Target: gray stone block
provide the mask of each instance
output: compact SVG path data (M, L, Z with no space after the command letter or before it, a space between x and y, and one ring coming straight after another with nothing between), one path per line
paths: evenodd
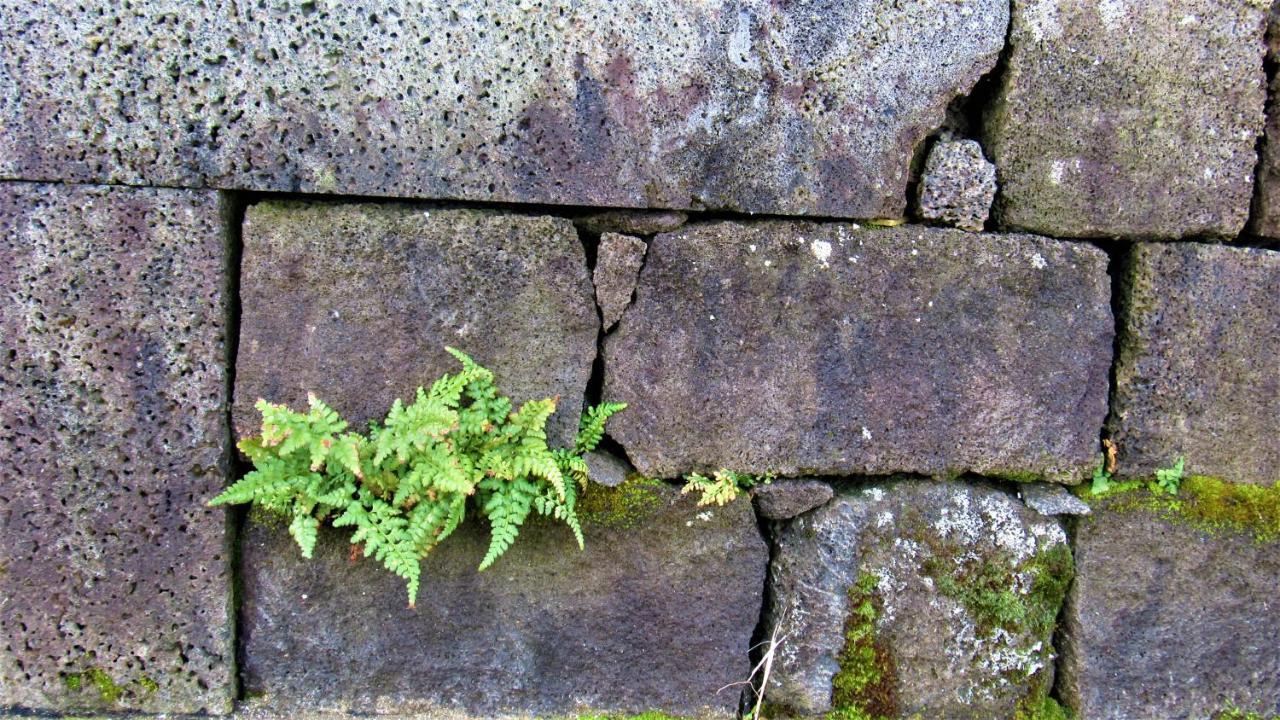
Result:
M750 670L749 647L761 607L768 552L745 498L722 508L700 508L673 488L651 481L632 482L615 489L592 485L581 502L586 548L580 552L565 527L531 520L503 558L482 574L475 570L488 545L487 527L467 522L424 561L421 595L415 610L405 609L403 582L369 560L350 562L347 534L323 531L313 561L302 560L283 526L250 522L243 550L244 604L244 674L247 690L286 717L296 709L442 714L453 710L490 718L508 712L546 717L574 716L591 711L631 713L657 709L680 716L735 718L741 687L721 688L746 678Z
M834 491L829 483L813 479L784 479L773 481L756 487L752 493L757 512L763 517L770 520L787 520L824 504L834 496Z
M785 637L775 654L768 701L802 716L855 707L872 717L1013 717L1019 708L1039 702L1053 684L1055 656L1051 644L1054 621L1071 579L1072 565L1066 534L1056 521L1034 513L1008 494L987 486L946 482L882 482L840 492L828 505L798 518L779 535L773 561L767 627Z
M606 343L604 397L631 405L611 421L610 431L642 474L656 478L726 468L742 472L805 475L885 474L896 470L944 476L972 472L1022 479L1040 477L1070 482L1091 473L1106 409L1113 329L1106 254L1091 246L1022 235L973 234L959 230L910 226L876 230L854 224L775 222L694 224L652 240L633 304Z
M998 166L1001 191L995 214L1001 226L1058 236L1152 238L1199 236L1235 237L1248 217L1257 154L1254 145L1263 128L1266 85L1263 36L1269 0L1149 0L1145 2L1097 2L1093 0L1027 0L1014 3L1007 70L987 123L986 148Z
M1004 41L1009 12L1005 0L819 1L807 3L643 0L441 2L407 6L394 0L289 2L143 0L126 4L4 0L0 38L0 176L267 190L627 207L718 208L755 212L873 217L901 217L913 150L944 119L947 106L994 66Z
M460 369L444 346L457 347L494 371L500 389L518 401L558 396L558 409L547 425L551 441L572 445L595 352L599 323L582 245L568 220L471 210L445 210L409 205L264 203L250 207L245 216L241 287L242 315L237 367L235 427L239 437L258 432L260 419L253 405L257 397L302 408L312 391L356 426L383 418L396 397L408 400L418 386L429 386L443 373Z
M1270 484L1280 480L1280 313L1280 252L1191 243L1135 246L1121 274L1123 306L1112 413L1107 430L1118 447L1118 474L1122 477L1144 477L1184 456L1186 473L1208 475L1234 482Z
M977 232L983 230L996 194L996 170L994 165L986 160L981 147L976 141L943 136L932 148L927 159L918 190L918 204L921 217L926 220Z
M596 290L596 298L601 311L603 329L607 332L616 324L631 301L647 247L645 242L636 238L616 233L605 233L600 239L593 279Z
M34 711L227 713L235 691L229 541L225 511L205 505L225 484L230 449L226 421L227 242L221 202L216 192L0 183L0 529L0 706Z
M1141 509L1116 509L1132 499L1120 497L1079 521L1075 535L1077 572L1064 615L1060 690L1064 700L1084 718L1196 718L1212 716L1232 705L1267 718L1280 712L1280 616L1276 611L1277 580L1280 576L1280 542L1258 543L1245 534L1197 529L1164 513Z

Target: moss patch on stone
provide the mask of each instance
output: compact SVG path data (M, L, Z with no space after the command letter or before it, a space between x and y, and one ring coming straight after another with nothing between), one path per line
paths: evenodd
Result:
M881 717L894 717L898 714L894 694L895 675L893 663L886 646L876 638L876 621L883 609L876 592L879 580L876 575L864 571L847 591L849 604L845 622L845 643L838 658L839 669L832 681L832 710L827 716L828 720L874 720Z
M1169 521L1185 523L1208 533L1229 532L1247 535L1260 545L1280 540L1280 481L1270 487L1240 483L1233 483L1210 477L1193 475L1182 480L1178 495L1151 492L1144 484L1126 483L1111 492L1085 497L1090 501L1104 501L1102 508L1115 511L1129 511L1140 510L1152 512Z
M661 508L664 502L660 491L667 486L662 481L633 475L620 485L612 488L594 483L589 485L578 502L577 511L582 522L617 529L630 529L637 526Z
M682 717L670 715L659 711L648 711L642 713L633 715L613 714L590 714L577 716L576 720L682 720Z
M1075 716L1069 709L1064 707L1052 698L1045 695L1037 701L1024 702L1016 712L1014 720L1074 720Z
M65 688L72 693L93 689L104 704L115 705L126 693L135 696L148 695L157 691L159 687L158 683L148 676L144 675L134 682L127 685L121 685L105 671L95 666L81 672L66 674L62 677Z

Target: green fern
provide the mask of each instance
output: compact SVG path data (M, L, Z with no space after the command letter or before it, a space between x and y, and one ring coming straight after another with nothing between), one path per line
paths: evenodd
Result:
M608 402L584 412L574 448L549 449L544 425L557 408L554 400L528 401L513 413L511 400L499 392L491 372L457 349L446 348L462 365L461 373L444 375L427 390L420 387L409 405L396 399L382 425L372 425L367 436L349 432L340 416L312 394L306 414L261 400L255 405L263 417L260 436L242 439L238 446L255 468L212 500L210 505L251 504L290 518L289 530L306 559L312 556L321 522L354 529L350 541L406 581L410 608L414 605L419 588L421 559L465 521L470 497L477 515L489 521L491 543L479 567L482 571L497 561L516 540L521 526L532 512L565 523L581 548L584 540L576 512L578 489L589 480L583 456L600 442L607 419L626 405Z
M1162 493L1173 495L1177 495L1184 472L1185 457L1178 457L1171 468L1157 469L1155 473L1155 482L1150 488L1153 493Z
M699 506L713 505L723 506L736 499L740 493L748 490L755 485L771 482L774 476L772 473L756 476L724 469L716 470L711 479L697 473L692 473L686 476L686 483L681 492L683 494L694 492L700 493Z

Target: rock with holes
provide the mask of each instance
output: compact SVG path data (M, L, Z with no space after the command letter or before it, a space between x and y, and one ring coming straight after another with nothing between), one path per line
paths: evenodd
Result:
M1072 559L1066 535L1058 522L1031 511L1010 494L986 485L904 480L879 482L839 492L830 503L793 521L779 536L772 564L766 630L780 638L767 695L769 702L799 715L820 715L836 709L850 717L1008 717L1042 703L1053 683L1055 657L1051 642L1056 617L1072 575Z
M1116 370L1116 388L1109 430L1119 449L1118 474L1122 477L1145 477L1183 457L1187 474L1203 474L1231 481L1270 484L1280 481L1280 315L1276 313L1280 290L1280 252L1191 243L1134 246L1122 272L1123 312Z
M1277 611L1277 580L1280 576L1279 504L1273 489L1270 504L1221 503L1222 490L1209 481L1196 481L1183 488L1178 502L1143 497L1143 491L1110 499L1078 523L1075 535L1077 573L1064 614L1060 690L1064 700L1084 718L1211 717L1233 705L1257 718L1280 715L1280 615ZM1262 488L1247 488L1256 497L1262 497Z
M999 57L1008 21L1007 0L897 0L782 2L767 0L584 0L433 2L407 9L397 0L188 4L169 0L138 0L129 4L7 1L0 34L0 177L197 185L245 189L626 207L715 208L754 212L900 218L914 150Z
M605 397L631 406L611 420L610 431L640 472L655 478L727 468L743 472L800 475L884 474L895 470L948 476L969 471L1018 479L1041 476L1068 481L1088 475L1096 461L1097 440L1106 412L1113 330L1106 254L1093 247L1024 235L973 234L959 230L913 226L879 229L850 224L771 222L697 224L653 239L632 305L605 345Z
M1267 0L1164 0L1144 2L1095 2L1091 0L1028 0L1014 4L1007 67L987 127L986 147L1000 169L1001 193L996 212L1002 226L1059 236L1153 238L1201 236L1235 237L1247 221L1252 193L1257 139L1262 130L1266 85L1263 62Z
M756 487L752 492L757 512L763 517L770 520L787 520L822 505L833 497L834 491L830 484L816 479L784 479L773 481Z
M309 392L317 394L357 427L383 418L395 398L410 399L415 390L460 367L444 348L457 347L494 371L500 389L518 401L556 396L559 408L547 425L552 443L572 444L595 353L599 325L582 245L568 220L473 210L445 210L404 205L265 203L251 206L245 214L241 289L242 311L235 394L235 429L241 437L258 430L257 397L302 408Z
M491 718L507 713L548 717L661 710L677 716L735 718L740 688L720 689L749 676L749 646L759 618L768 554L748 502L743 498L724 507L698 508L693 499L660 482L638 479L615 488L592 485L579 503L586 548L579 551L568 528L530 519L512 548L485 573L475 571L489 542L486 525L468 521L425 560L417 609L405 609L404 583L370 560L349 561L347 533L323 532L312 561L302 560L282 524L249 523L244 547L244 677L247 690L287 717L297 708L365 712L425 713L432 718L449 709Z
M646 236L675 230L688 220L688 215L684 212L669 210L611 210L581 216L574 219L575 225L587 232L596 234L615 233Z
M607 332L616 324L631 301L639 272L642 266L647 246L645 242L633 237L616 233L606 233L600 237L594 278L597 302L601 311L603 329Z
M918 204L921 217L925 220L977 232L983 229L996 193L996 168L984 157L981 146L975 141L947 136L939 140L930 151L918 189Z
M234 691L229 542L225 512L205 505L225 484L229 450L226 415L227 248L222 203L214 192L0 183L0 529L0 706L47 713L63 711L229 713Z

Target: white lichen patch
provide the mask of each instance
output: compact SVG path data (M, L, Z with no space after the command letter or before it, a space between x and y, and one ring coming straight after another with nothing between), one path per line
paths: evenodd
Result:
M827 268L829 259L832 253L832 244L823 240L813 240L810 245L810 249L815 258L825 267Z
M1045 269L1047 266L1047 262L1043 256L1037 252L1032 254L1031 261L1032 266L1037 269Z

